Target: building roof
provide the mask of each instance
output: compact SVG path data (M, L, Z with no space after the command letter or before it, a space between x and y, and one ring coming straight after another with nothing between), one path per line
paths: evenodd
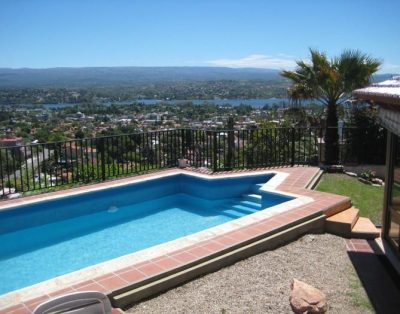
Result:
M371 101L377 104L398 105L400 106L400 76L395 76L391 79L378 83L373 84L365 88L354 90L353 94L356 98L364 100Z
M0 141L5 142L11 142L22 141L22 138L21 137L17 137L15 138L4 138L0 139Z

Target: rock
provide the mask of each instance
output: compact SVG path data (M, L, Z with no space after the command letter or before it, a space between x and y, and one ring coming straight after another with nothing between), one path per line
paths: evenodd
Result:
M357 174L353 172L347 172L347 171L344 173L352 177L357 177Z
M291 287L290 303L292 308L293 312L297 314L301 314L314 313L312 314L325 313L327 310L327 302L325 294L316 288L294 278Z
M358 180L363 183L366 184L371 185L372 183L372 182L360 177L358 177Z
M382 186L384 182L382 182L384 181L378 178L373 178L371 181L372 183L377 184Z
M9 194L5 197L8 199L13 199L18 198L22 196L20 193L16 193L12 194Z
M310 243L315 240L315 236L310 234L309 235L305 235L302 239L301 237L301 241L306 243Z
M344 169L342 165L329 165L324 167L327 172L334 173L343 172L343 168Z
M179 160L178 158L178 167L181 168L186 168L188 166L188 162L187 159L180 158Z

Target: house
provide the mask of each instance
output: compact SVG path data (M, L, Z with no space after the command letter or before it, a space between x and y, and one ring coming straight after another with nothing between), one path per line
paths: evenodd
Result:
M78 158L89 159L91 160L97 158L97 149L83 145L82 146L74 142L65 142L60 148L60 152L61 156L60 157L62 161L69 163L72 161L76 161Z
M379 118L380 122L387 130L386 169L386 178L384 202L382 218L382 233L381 235L385 245L399 263L400 259L400 75L389 80L380 83L372 84L371 86L353 91L353 96L357 99L371 103L379 107Z
M0 146L3 147L8 147L19 146L23 145L23 139L20 137L14 137L10 138L6 138L0 139Z

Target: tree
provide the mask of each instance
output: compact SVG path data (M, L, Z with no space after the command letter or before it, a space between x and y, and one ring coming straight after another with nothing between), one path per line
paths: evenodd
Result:
M288 126L305 127L309 126L309 123L307 114L303 107L290 107L284 111L284 126Z
M361 164L385 164L386 148L385 150L386 142L386 130L378 123L378 113L376 108L367 104L355 104L353 106L351 118L350 120L351 128L347 129L347 142L346 159Z
M85 132L84 134L83 130L79 129L75 134L75 139L83 139L85 136Z
M54 132L54 131L49 135L48 140L50 142L54 142L63 141L67 138L66 137L63 133L64 132L58 131Z
M345 50L340 56L329 60L326 54L310 48L311 60L310 64L304 61L297 61L297 68L293 71L281 71L282 76L291 80L293 84L288 90L289 95L293 100L308 99L313 99L322 103L327 106L325 140L325 161L328 165L337 164L339 160L338 131L337 130L338 125L337 108L342 103L347 100L351 92L355 89L363 87L369 84L372 74L378 70L381 62L357 50Z

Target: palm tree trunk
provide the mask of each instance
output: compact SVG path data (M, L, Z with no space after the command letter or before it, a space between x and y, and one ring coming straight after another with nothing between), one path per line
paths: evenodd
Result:
M339 160L339 154L338 131L338 124L337 109L337 105L334 101L330 103L328 103L327 110L326 132L325 133L325 164L329 165L333 165L338 164Z

